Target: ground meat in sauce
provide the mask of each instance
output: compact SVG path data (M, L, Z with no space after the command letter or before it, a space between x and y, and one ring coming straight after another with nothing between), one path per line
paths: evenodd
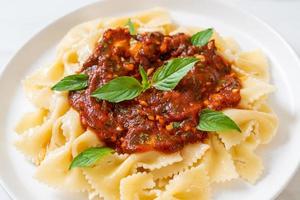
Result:
M147 32L132 37L127 29L118 28L107 30L92 54L82 67L82 72L89 75L89 85L86 90L70 92L69 99L71 106L80 112L82 125L95 131L98 136L106 145L115 149L120 153L131 153L155 150L167 153L175 152L183 148L186 144L202 141L207 137L207 133L196 129L199 122L199 112L206 107L216 110L237 106L240 100L240 82L236 75L231 71L231 66L222 57L217 54L215 45L213 40L203 47L192 46L189 35L181 33L171 36L156 32ZM135 99L118 103L111 103L93 98L89 95L98 87L119 76L132 76L141 79L137 68L142 65L150 78L155 70L168 60L177 57L186 57L193 56L200 60L195 66L179 83L173 91L160 91L152 88L143 93Z

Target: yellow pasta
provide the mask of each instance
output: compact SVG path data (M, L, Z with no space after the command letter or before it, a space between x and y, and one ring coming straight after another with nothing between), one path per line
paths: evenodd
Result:
M62 126L61 126L64 135L67 140L68 141L72 141L74 140L84 132L84 130L80 122L80 117L78 113L75 110L71 109L62 117Z
M120 189L120 199L123 200L143 199L145 199L149 198L153 199L153 195L152 198L150 193L148 196L146 191L145 193L145 189L150 189L154 187L155 186L155 182L153 181L153 177L151 174L143 173L139 173L132 175L125 178L121 180Z
M263 165L261 160L253 151L253 147L256 147L253 144L247 145L247 141L236 146L231 149L231 154L236 167L237 171L242 178L250 182L251 183L255 183L261 174L263 169Z
M91 147L103 146L103 144L98 138L96 134L90 130L88 130L86 131L76 138L72 144L71 150L72 148L72 153L73 157L77 156L80 153L86 149L90 148Z
M138 162L136 167L142 167L145 169L153 170L162 168L172 164L175 163L182 161L183 159L179 152L178 152L171 154L166 154L158 152L150 151L152 152L147 152L138 154L136 155Z
M47 150L47 146L51 138L52 122L53 121L49 120L40 126L30 129L24 133L15 141L15 145L18 150L20 151L29 159L34 163L38 165L44 158Z
M195 143L197 144L192 144L188 145L181 151L182 161L174 163L174 164L158 169L152 171L152 173L154 177L154 179L163 178L169 177L182 171L193 165L195 163L202 157L209 147L208 145L199 143Z
M35 176L38 180L54 187L66 190L75 191L86 191L90 190L90 186L82 173L81 169L68 170L72 160L71 149L71 144L67 143L66 145L52 151L48 154L37 169Z
M225 48L225 50L229 50L231 53L231 54L235 55L239 53L241 50L240 46L239 45L235 39L231 37L226 37L228 38L224 38Z
M210 199L210 190L208 177L204 169L204 166L200 165L200 166L187 170L174 177L166 187L166 191L165 191L155 200L166 200L173 199L188 200L192 199L199 200L205 200Z
M264 55L260 50L256 50L254 51L246 52L242 52L238 54L236 59L235 59L234 63L237 67L239 69L242 71L246 72L246 74L253 76L264 81L269 81L268 62L267 58Z
M250 110L234 109L229 109L224 111L224 113L236 122L242 130L241 134L234 130L235 131L218 132L220 138L225 145L226 149L228 149L237 144L241 143L244 139L250 135L253 130L255 130L255 134L257 134L259 139L260 143L264 144L268 143L277 131L278 121L277 117L274 114ZM252 128L256 125L259 127L256 129Z
M93 32L93 30L97 29L101 23L101 20L93 20L95 21L90 21L76 26L69 31L59 44L57 50L57 57L60 58L61 58L63 54L74 47L74 45L77 45L81 40L86 39L87 36Z
M112 157L107 158L108 160L101 161L92 169L84 169L84 172L91 185L99 192L99 194L105 198L118 199L119 195L114 187L119 187L121 180L135 172L137 167L142 167L145 169L149 169L154 171L164 167L164 166L172 164L181 160L182 159L177 153L169 155L163 155L162 153L154 152L145 152L147 153L142 153L128 156L124 155L124 156L113 155Z
M43 88L36 87L24 86L26 95L27 97L36 107L46 109L50 107L51 98L52 94L52 92L49 87L48 89L47 87Z
M173 31L168 34L173 35L174 35L178 33L186 33L190 35L191 35L200 30L202 29L197 28L197 31L192 28L188 27L180 26L174 30L171 30Z
M240 143L248 137L254 129L257 124L257 122L253 120L248 120L250 121L245 121L238 123L240 130L241 128L241 133L239 133L235 130L229 131L220 132L222 131L217 132L219 136L224 144L226 149L230 149L231 147Z
M69 111L59 118L53 123L52 130L52 134L49 146L48 147L48 152L50 149L50 151L65 144L66 142L73 141L84 132L84 130L81 125L80 123L79 114L71 108Z
M26 92L26 88L35 88L40 89L48 87L48 88L52 86L63 77L64 73L64 67L63 63L59 60L56 60L53 64L47 67L43 68L40 69L35 72L27 77L26 78L23 82L24 87Z
M226 44L224 40L219 34L218 32L214 31L213 35L212 36L211 40L214 40L217 48L219 50L217 51L224 52L226 49Z
M105 199L112 199L110 200L120 199L119 189L120 187L120 181L125 177L131 174L132 168L135 161L133 157L126 159L126 157L114 154L110 156L105 157L99 161L95 167L91 168L87 168L83 169L83 171L88 181L95 190L99 196Z
M239 106L245 108L255 108L259 107L262 102L264 101L266 96L275 91L275 87L265 82L252 77L245 77L242 82L243 83L243 87L240 92L241 92L241 100Z
M19 121L15 128L15 131L20 134L24 133L25 131L29 129L37 126L42 124L44 121L47 114L47 110L41 108L36 111L32 112L29 112L23 115L23 116Z
M62 118L64 117L61 117L59 118L53 122L51 134L51 138L49 143L48 146L47 151L51 151L62 146L66 143L67 139L65 136L61 127L62 125Z
M208 143L210 147L203 157L201 161L201 163L205 168L208 173L211 182L222 182L237 178L238 176L233 162L231 156L226 150L224 146L217 137L217 136L212 135L209 139Z

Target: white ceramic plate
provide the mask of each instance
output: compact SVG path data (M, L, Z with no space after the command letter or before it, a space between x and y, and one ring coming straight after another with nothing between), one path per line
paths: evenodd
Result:
M300 87L300 64L296 55L282 38L266 24L252 16L243 12L232 6L221 2L208 0L187 0L183 1L161 0L104 0L80 9L65 16L48 26L35 36L21 49L17 52L15 56L6 67L0 79L0 89L1 95L0 104L0 175L3 185L13 199L28 200L41 199L45 200L64 199L84 199L85 195L71 194L65 193L48 187L38 182L32 177L35 167L13 148L12 142L16 136L13 131L13 126L23 113L31 108L25 97L21 87L21 80L28 74L38 67L51 62L54 58L54 49L57 44L70 28L79 23L92 19L105 16L113 16L126 14L158 6L164 7L170 10L174 21L186 25L191 25L203 27L213 27L224 36L234 36L244 49L261 48L267 55L271 64L272 83L277 86L277 91L271 97L271 103L280 120L280 127L277 135L271 143L258 149L258 153L264 158L265 169L260 181L254 186L241 181L236 181L213 185L214 199L220 200L235 199L251 200L255 199L264 200L275 198L287 183L297 168L300 158L300 126L299 117Z

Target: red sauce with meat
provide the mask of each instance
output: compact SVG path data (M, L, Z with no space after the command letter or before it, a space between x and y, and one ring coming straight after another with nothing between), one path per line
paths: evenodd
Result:
M89 85L87 90L70 92L69 99L71 106L80 113L82 125L95 131L97 135L106 145L115 149L120 153L131 153L155 150L167 153L176 152L189 143L201 142L207 137L207 133L196 129L199 122L199 112L206 107L216 110L237 106L240 100L240 91L241 85L240 81L232 71L230 64L217 54L215 45L213 40L203 47L192 46L189 35L181 33L171 36L156 32L147 32L132 37L127 29L117 28L119 29L110 29L106 31L92 54L82 67L82 72L89 75ZM117 103L112 103L102 100L98 100L90 96L94 90L118 76L132 76L141 80L138 67L142 65L150 78L155 70L171 58L193 56L200 60L194 67L179 83L173 91L161 91L151 88L134 99Z

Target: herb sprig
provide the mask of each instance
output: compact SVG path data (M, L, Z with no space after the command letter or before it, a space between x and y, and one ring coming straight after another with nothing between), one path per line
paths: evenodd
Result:
M209 109L205 109L201 111L200 116L199 123L197 127L198 130L205 131L210 131L208 132L217 131L224 131L235 130L239 132L241 132L241 130L237 124L229 117L224 114L223 112L211 110Z
M66 76L51 88L52 90L59 91L72 91L81 90L87 88L88 84L88 75L84 74L76 74L74 75Z
M129 18L126 24L124 25L128 26L129 31L131 35L136 35L136 30L134 25L130 18Z
M191 41L193 45L201 47L207 44L212 36L213 34L213 29L211 28L207 29L206 29L202 31L198 32L191 37Z
M184 58L176 58L171 60L157 70L154 74L150 83L146 73L141 66L139 70L142 78L142 84L136 79L132 77L125 76L114 79L110 81L94 91L92 94L92 96L98 99L105 100L116 103L119 102L132 99L136 97L143 92L152 87L157 88L155 89L166 91L174 89L179 82L193 67L198 60L193 57L188 57Z
M198 59L193 57L189 57L191 58L176 58L171 60L166 64L158 69L154 74L152 80L152 86L159 90L167 91L170 90L174 89L179 82L194 66Z
M71 163L69 167L69 169L77 168L78 167L90 167L95 164L102 158L115 152L114 151L114 150L108 147L92 147L85 150L76 156Z

